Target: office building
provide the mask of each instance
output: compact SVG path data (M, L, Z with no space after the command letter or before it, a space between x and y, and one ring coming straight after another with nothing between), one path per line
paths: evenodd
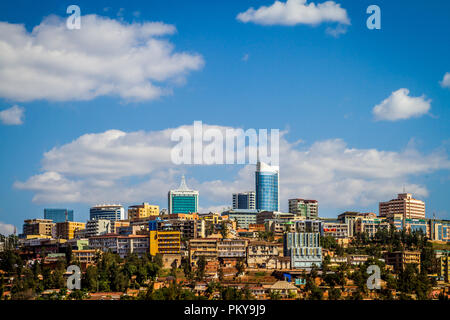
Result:
M93 207L90 208L90 219L104 219L113 221L124 220L125 220L125 212L123 207L119 204L104 204L100 205L97 205Z
M180 254L181 246L181 232L173 230L167 231L158 231L158 221L154 220L149 222L149 251L152 256L158 254Z
M96 250L100 250L104 252L110 251L117 254L122 258L124 258L131 254L135 254L139 257L145 256L149 251L149 235L128 235L124 236L115 234L107 234L89 238L89 248Z
M157 205L151 205L147 203L143 203L142 205L134 205L129 207L128 210L128 220L134 220L146 218L153 216L159 216L159 206Z
M249 224L256 224L257 222L257 215L259 211L258 210L242 209L238 209L234 210L231 210L223 212L222 215L227 215L230 220L235 220L238 228L248 229Z
M181 183L179 188L175 190L170 190L168 194L168 208L169 214L186 213L194 213L198 212L198 208L199 192L195 190L191 190L187 187L184 175L183 174Z
M256 195L254 191L247 191L249 192L235 193L232 196L232 208L235 209L255 209L256 207L255 201L256 197Z
M74 221L74 211L72 210L65 209L45 208L44 211L44 219L49 219L53 221L55 223L69 221Z
M295 199L289 199L289 212L298 216L304 217L309 219L310 218L317 218L318 216L318 202L317 200Z
M280 206L279 205L279 166L271 166L262 162L258 162L255 174L256 207L257 210L268 211L278 211Z
M436 220L434 219L429 221L430 229L430 236L431 240L443 241L450 242L450 220Z
M320 245L320 233L300 232L294 233L286 233L284 236L284 257L291 257L291 268L296 269L311 269L314 265L320 268L322 264L322 249Z
M348 232L348 224L344 223L334 222L323 222L322 227L322 232L323 236L330 236L336 239L345 239L349 237Z
M379 203L379 216L384 217L391 219L394 215L399 214L403 217L404 220L409 219L425 219L425 204L423 201L412 198L412 194L408 193L403 193L398 195L397 199L393 199L389 201Z

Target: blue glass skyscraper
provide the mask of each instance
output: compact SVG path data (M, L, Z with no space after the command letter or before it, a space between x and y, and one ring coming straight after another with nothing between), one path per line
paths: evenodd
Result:
M257 169L255 173L255 180L256 202L256 209L264 211L279 211L279 166L271 166L266 164L262 162L257 162Z
M55 223L69 221L74 221L74 215L73 210L63 209L44 208L44 219L51 219Z

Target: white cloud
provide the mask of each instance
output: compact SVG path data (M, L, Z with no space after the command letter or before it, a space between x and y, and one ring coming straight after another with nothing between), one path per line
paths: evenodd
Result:
M418 117L428 113L431 107L431 100L426 100L425 96L415 97L409 96L409 89L403 88L394 92L387 98L379 104L374 107L372 111L376 120L381 120L394 121Z
M0 120L3 124L8 125L19 125L23 124L24 113L25 109L22 107L15 105L13 107L0 111Z
M446 73L445 74L443 79L440 83L443 88L444 87L450 88L450 73L448 72Z
M34 191L33 201L39 203L84 203L91 204L103 202L139 203L143 201L158 201L166 204L167 190L178 186L181 174L187 171L187 167L174 165L170 160L170 151L173 143L170 139L171 132L177 128L158 131L146 132L127 132L112 130L96 134L86 134L67 144L57 147L45 153L42 162L42 171L24 181L16 181L14 186L19 189ZM435 152L426 155L419 152L410 144L402 151L386 151L374 149L358 149L349 147L343 140L333 139L316 142L309 146L287 141L285 132L280 138L280 183L282 209L286 210L287 198L300 197L317 199L323 207L342 209L351 209L356 206L364 206L373 205L382 200L390 199L405 187L420 198L429 195L426 186L409 182L415 177L441 170L450 170L450 162L445 153ZM254 165L245 165L225 179L204 179L199 181L188 174L188 185L200 191L200 206L207 211L231 205L231 193L254 189ZM217 173L226 170L224 166L216 166ZM228 127L209 126L223 130ZM193 130L191 125L182 128Z
M55 101L82 100L89 100L99 96L114 95L127 100L151 100L170 93L173 84L181 82L189 72L202 68L204 62L202 57L197 54L174 51L174 45L164 37L176 32L176 27L161 22L129 23L95 15L81 16L81 30L68 30L64 18L52 16L45 19L29 33L23 25L0 22L0 97L21 101L44 99Z
M0 234L6 236L7 236L14 233L14 225L4 223L0 221Z
M292 26L300 24L317 25L323 22L335 22L349 25L350 21L347 14L347 11L338 4L332 1L327 1L316 5L314 2L309 3L305 0L288 0L285 2L276 1L270 6L262 6L255 10L253 7L237 15L238 20L245 23L250 22L262 25L279 25Z

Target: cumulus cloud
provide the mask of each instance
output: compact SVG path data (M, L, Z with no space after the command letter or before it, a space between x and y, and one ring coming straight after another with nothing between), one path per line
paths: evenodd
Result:
M0 221L0 234L6 236L7 236L14 233L14 225L4 223Z
M175 52L174 46L166 37L176 32L176 27L161 22L129 23L95 15L81 16L81 30L69 30L63 18L52 16L45 19L29 33L23 25L0 22L0 97L21 101L28 101L42 99L57 101L80 100L89 100L99 96L112 95L128 100L152 100L171 93L173 85L182 82L189 72L202 68L204 60L199 54L183 52Z
M379 104L374 107L372 111L376 120L397 121L421 116L428 113L431 107L431 100L425 99L425 96L415 97L409 96L409 90L405 88L401 88L393 93Z
M440 83L443 88L444 87L450 88L450 73L448 72L446 73L445 74L443 79Z
M101 133L83 135L73 141L44 153L41 172L23 181L16 181L14 185L18 189L34 191L33 201L37 203L84 203L91 204L101 202L139 203L147 199L165 204L168 190L178 186L181 174L188 171L188 167L174 165L170 159L170 150L174 144L169 137L176 127L159 131L143 132L127 132L116 130L111 130ZM450 170L450 162L446 154L441 151L423 154L410 145L399 151L387 151L375 149L359 149L350 147L343 140L335 139L315 142L308 146L304 143L288 142L285 131L280 138L280 185L282 209L286 210L287 198L300 197L317 199L322 207L348 209L357 206L373 205L382 200L390 199L404 187L419 197L426 197L428 193L427 186L411 182L415 177L441 170ZM254 165L240 165L225 179L196 179L188 174L188 186L200 191L200 206L207 211L213 211L231 205L231 193L254 189ZM224 131L230 127L208 126L204 124L204 128L214 128ZM217 172L225 170L225 166L216 166ZM192 125L180 127L192 132Z
M350 25L350 19L348 18L347 11L338 4L332 1L327 1L316 5L314 2L307 3L307 0L288 0L285 2L275 1L271 6L262 6L257 9L252 7L245 11L238 14L237 19L242 22L246 23L251 22L262 25L277 25L292 26L300 24L315 25L325 22L335 22L347 25Z
M3 124L8 125L19 125L23 124L23 121L25 109L22 107L15 105L13 107L0 111L0 120Z

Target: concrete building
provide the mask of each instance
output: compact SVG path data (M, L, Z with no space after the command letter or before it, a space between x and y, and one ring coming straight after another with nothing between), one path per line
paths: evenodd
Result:
M296 269L303 269L310 270L314 265L320 268L322 264L322 249L320 245L320 233L305 232L297 233L286 233L284 236L284 256L291 258L291 268Z
M348 238L348 224L344 223L334 222L323 222L322 227L322 232L323 236L330 236L336 239L343 239Z
M170 190L168 193L168 214L179 213L191 213L198 212L199 192L195 190L192 190L187 187L184 175L183 174L181 183L179 188L175 190Z
M450 242L450 220L436 220L434 219L429 221L430 229L430 238L433 240L441 241Z
M289 199L289 212L297 216L301 216L306 218L308 219L313 218L317 218L318 216L318 201L316 200L309 200L303 199L297 198L299 199Z
M180 231L182 239L187 239L204 238L205 236L206 222L203 220L180 220L170 219L161 222L158 226L158 230L173 230Z
M189 240L189 261L192 266L196 266L199 258L202 256L208 261L213 260L217 260L218 256L218 239L212 238L207 238L203 239L193 239Z
M97 205L95 206L90 208L90 220L95 219L104 219L113 221L124 220L125 220L125 212L123 207L119 204L103 204L101 205Z
M389 201L379 203L379 216L389 218L396 214L402 215L404 220L409 219L425 219L425 203L420 200L414 199L410 193L403 193L398 195L397 199L393 199Z
M276 265L274 258L278 257L283 255L283 245L279 243L275 243L264 241L251 241L248 243L247 254L247 264L249 268L275 269Z
M387 222L387 220L383 218L359 218L356 220L355 229L355 234L362 233L366 234L369 238L373 238L378 231L379 230L384 229L388 230L390 226L389 222Z
M91 249L102 250L100 251L106 252L110 250L112 253L116 253L122 258L124 258L132 253L134 253L141 257L145 255L149 252L149 235L134 235L122 236L115 234L107 234L89 238L89 245Z
M229 210L222 213L222 215L227 215L230 220L235 220L237 224L237 228L249 229L248 228L249 224L256 224L257 222L257 215L259 211L257 210L244 209L241 209L237 210Z
M93 219L95 220L91 220L87 221L86 226L84 233L85 237L88 238L94 236L111 233L111 222L110 220L102 219Z
M181 242L181 232L172 230L168 231L158 231L158 221L149 221L149 236L150 240L149 244L150 254L153 256L157 254L180 254Z
M385 255L385 261L387 265L391 265L393 266L395 271L397 272L406 268L406 265L411 264L415 264L418 268L420 272L420 255L421 255L420 251L397 251L395 252L390 252L392 253L387 252Z
M129 206L128 211L128 220L134 220L138 219L147 218L151 216L159 216L159 206L157 205L151 205L148 203L144 203L140 205L137 205Z
M85 229L86 225L85 223L80 222L66 221L68 222L64 222L56 223L56 237L60 239L64 239L68 240L73 239L76 231L80 230Z
M50 237L54 236L54 231L55 224L52 220L46 219L26 219L28 220L24 220L23 229L23 235L26 237L30 238L30 236L34 236L38 237L41 236Z
M240 239L219 239L217 250L219 259L230 258L239 258L246 259L248 240Z
M238 193L234 193L232 196L232 208L235 209L256 209L256 193L253 191L248 191L246 192Z

